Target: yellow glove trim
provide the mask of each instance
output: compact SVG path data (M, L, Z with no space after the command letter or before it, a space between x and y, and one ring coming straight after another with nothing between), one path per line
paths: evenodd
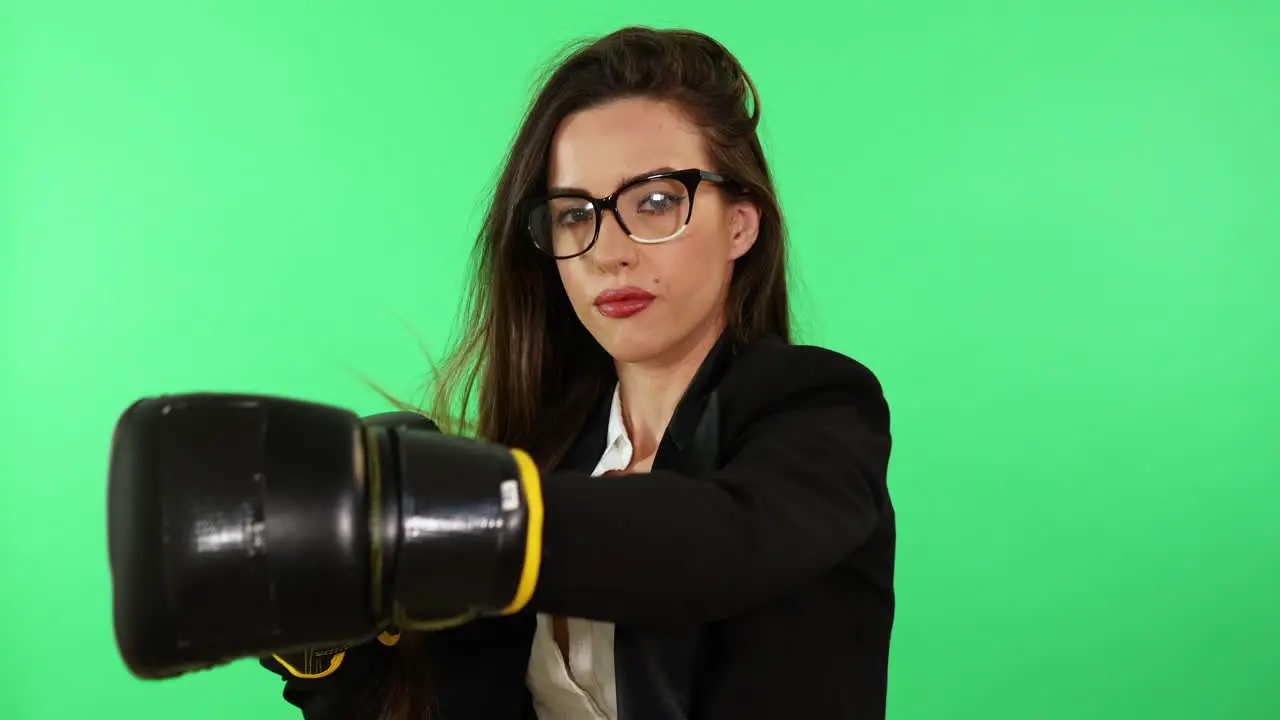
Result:
M273 658L278 662L295 678L311 680L323 678L335 672L341 665L346 655L346 651L341 651L330 656L330 661L327 668L317 673L306 673L299 670L279 655L273 654Z
M504 616L520 612L532 598L538 579L541 565L544 518L545 513L540 474L536 464L526 452L511 448L510 452L516 464L518 477L525 499L527 510L526 524L527 532L525 558L517 590L511 603L501 611Z

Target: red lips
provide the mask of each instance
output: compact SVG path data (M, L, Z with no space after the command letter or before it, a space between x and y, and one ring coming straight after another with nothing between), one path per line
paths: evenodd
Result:
M606 317L619 319L633 316L648 308L656 296L637 287L630 286L602 291L595 299L595 305L598 311Z

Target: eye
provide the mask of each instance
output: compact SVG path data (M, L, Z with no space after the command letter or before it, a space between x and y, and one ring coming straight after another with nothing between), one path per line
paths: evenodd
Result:
M678 208L684 200L684 196L663 192L654 192L644 195L639 204L638 211L642 213L655 214L662 214Z
M560 226L570 226L581 223L592 221L593 215L591 207L578 206L565 209L556 214L555 219L556 224Z

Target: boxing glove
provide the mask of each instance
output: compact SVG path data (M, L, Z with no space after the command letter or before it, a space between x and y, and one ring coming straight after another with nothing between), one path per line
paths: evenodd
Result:
M362 420L349 410L277 397L203 393L142 399L123 412L113 432L108 481L108 544L116 642L127 668L139 678L171 677L252 656L285 655L316 647L339 647L366 642L391 627L415 629L455 624L480 615L517 612L532 596L541 556L542 508L538 472L530 457L517 450L439 433L431 422L410 413L392 413Z

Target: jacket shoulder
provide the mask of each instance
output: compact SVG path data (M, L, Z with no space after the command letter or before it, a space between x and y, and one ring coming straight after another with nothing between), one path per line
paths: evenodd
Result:
M846 354L821 346L788 344L780 340L770 340L748 346L739 352L720 387L721 401L746 414L783 412L788 409L815 405L850 404L857 406L865 421L875 429L888 431L889 411L880 380L869 368Z

